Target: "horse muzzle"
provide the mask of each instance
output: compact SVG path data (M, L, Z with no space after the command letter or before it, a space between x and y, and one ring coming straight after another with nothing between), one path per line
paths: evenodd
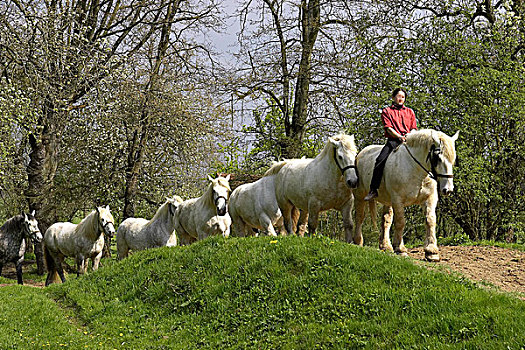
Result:
M108 223L102 228L104 229L104 233L110 238L112 238L115 233L115 229L113 224L112 223Z
M445 188L444 187L441 191L441 193L443 196L447 196L451 194L453 191L453 189Z
M225 207L217 208L217 212L218 216L222 216L226 215L227 211L227 206L223 206Z
M225 197L221 196L217 198L216 197L215 202L217 214L218 216L222 216L226 215L227 211L227 200Z
M358 180L357 179L355 180L347 180L346 183L348 187L352 189L357 188L358 184Z
M32 232L30 236L31 238L31 240L34 244L42 242L43 238L43 237L40 231L34 231L36 232Z

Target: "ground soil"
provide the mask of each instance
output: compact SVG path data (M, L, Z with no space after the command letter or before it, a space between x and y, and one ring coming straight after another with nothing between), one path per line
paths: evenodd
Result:
M444 266L453 271L456 271L470 279L480 283L482 286L493 287L507 292L520 293L519 297L525 300L525 252L496 247L482 246L439 246L441 261L436 263L428 263L424 266ZM424 252L422 247L409 249L409 256L419 262L424 260Z
M507 292L520 293L518 296L525 300L525 252L496 247L480 246L440 246L440 253L441 261L436 263L423 263L424 259L424 252L422 247L409 249L409 255L416 263L420 263L428 267L436 266L440 267L442 266L451 271L457 272L472 280L478 282L484 287L492 287ZM10 278L16 280L16 273L13 264L7 264L2 271L2 277ZM36 271L36 262L30 260L24 262L23 270L24 274L28 271ZM24 284L36 287L43 287L44 283L24 278ZM0 284L0 287L5 285Z

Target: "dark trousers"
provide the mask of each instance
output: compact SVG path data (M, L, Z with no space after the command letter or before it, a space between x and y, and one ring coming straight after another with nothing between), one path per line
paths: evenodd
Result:
M377 191L380 186L381 181L383 174L384 168L388 157L393 150L402 143L396 139L387 139L387 142L381 151L376 159L372 178L370 188L371 192L373 190Z

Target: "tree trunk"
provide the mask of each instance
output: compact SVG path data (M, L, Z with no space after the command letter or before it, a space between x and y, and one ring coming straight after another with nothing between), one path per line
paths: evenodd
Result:
M128 153L128 158L126 170L126 185L124 202L123 219L135 216L135 204L134 200L137 195L140 174L143 164L148 138L150 131L150 120L151 116L149 111L150 95L155 88L158 80L161 64L165 57L169 44L169 37L174 17L179 6L179 1L169 2L165 20L162 26L160 38L154 62L148 83L145 88L145 100L142 106L141 115L138 129L134 131Z
M35 210L41 232L44 234L48 227L56 220L54 207L52 198L52 190L57 167L57 160L59 143L58 134L56 126L49 122L45 122L41 119L39 124L40 134L29 134L29 143L31 150L29 155L30 161L26 169L28 180L28 187L25 192L30 211ZM42 244L35 244L34 248L36 257L37 267L37 274L42 275L45 273ZM44 107L44 114L47 120L58 120L54 117L57 112L47 103Z
M126 171L126 184L124 201L123 220L127 218L135 216L135 204L134 200L137 195L139 179L145 153L148 135L148 126L147 117L144 117L139 130L135 130L133 136L129 150ZM143 110L143 117L147 114L145 110Z
M287 132L288 141L285 158L297 158L301 156L301 144L303 139L307 117L307 107L311 77L311 61L314 47L320 27L320 9L319 0L313 0L309 1L303 0L301 5L302 15L301 19L302 33L302 49L301 58L296 85L292 121L290 128Z

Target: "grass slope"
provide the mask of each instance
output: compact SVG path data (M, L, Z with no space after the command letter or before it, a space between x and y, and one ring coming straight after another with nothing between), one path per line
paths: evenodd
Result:
M197 348L274 349L354 348L384 349L399 348L435 349L448 348L521 349L525 344L525 302L506 295L482 290L467 280L418 267L407 260L379 252L375 249L361 248L324 238L281 237L276 240L264 238L211 238L186 247L164 248L137 253L121 262L111 264L90 275L48 288L45 293L75 312L75 316L86 327L92 348L131 348L135 349L158 348L193 349Z

